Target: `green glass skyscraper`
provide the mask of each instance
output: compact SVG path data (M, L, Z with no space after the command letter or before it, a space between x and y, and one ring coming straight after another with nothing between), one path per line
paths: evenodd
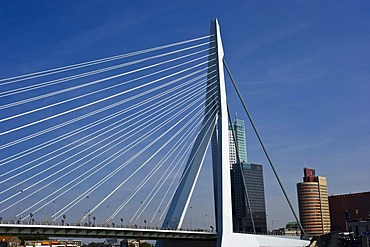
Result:
M247 150L245 126L244 121L236 117L234 123L233 127L235 135L237 149L240 161L246 163L247 161Z

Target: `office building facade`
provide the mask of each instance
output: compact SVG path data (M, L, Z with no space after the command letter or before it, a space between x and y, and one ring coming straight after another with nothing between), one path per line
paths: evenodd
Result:
M350 227L355 222L365 222L370 221L370 192L361 192L363 193L358 193L337 195L329 196L329 203L331 223L331 230L334 231L346 232L349 231L356 231L356 227ZM367 229L368 233L370 229Z
M229 160L231 176L232 198L234 232L247 233L253 232L252 219L249 212L252 211L256 232L261 233L267 233L265 200L263 176L263 170L261 165L247 163L247 153L245 128L244 121L237 118L229 127ZM217 163L217 154L216 150L217 138L217 133L214 133L211 143L212 145L212 159L214 167ZM247 195L244 185L243 178L245 182L251 207L251 209L248 208L247 199L246 201ZM218 178L214 168L214 179ZM238 156L242 161L240 166L238 162ZM217 192L217 184L214 184L215 188L214 188Z
M310 236L319 236L330 232L330 218L328 197L327 184L326 178L321 176L315 176L315 169L304 168L304 173L303 182L297 184L297 188L299 208L300 220L302 225L306 232Z
M231 128L231 126L229 126L228 137L229 135L229 159L230 169L232 169L232 165L237 163L237 158L236 151L235 140L234 142L233 132Z
M236 148L239 156L240 162L247 163L247 144L245 128L245 124L243 120L239 119L236 118L233 125L234 132L235 134Z
M252 216L254 222L256 233L267 233L265 199L263 176L263 170L262 165L242 162L241 164L234 164L231 173L232 192L233 214L233 222L234 232L245 233L253 233ZM249 198L250 210L248 207L247 199ZM246 191L244 187L243 177L246 185Z

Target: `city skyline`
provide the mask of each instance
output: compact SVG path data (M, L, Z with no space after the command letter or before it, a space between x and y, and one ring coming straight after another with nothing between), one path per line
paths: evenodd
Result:
M368 29L370 18L367 14L370 8L369 2L321 1L300 2L292 1L277 2L271 1L250 2L238 1L210 4L205 1L188 1L184 3L173 3L169 1L124 3L119 1L112 1L108 4L99 1L79 2L1 2L0 32L2 43L0 50L0 77L2 78L94 59L169 43L203 35L209 33L209 21L216 17L220 20L226 58L259 129L295 208L298 209L295 184L301 179L301 170L306 165L318 169L323 176L327 177L329 195L369 191L368 172L370 137L369 129L370 117L368 109L370 89L368 82L369 78L370 35ZM291 215L264 156L247 121L249 159L264 165L267 211L269 228L277 228L294 219ZM205 199L191 204L198 209L210 198L207 194L212 189L211 185L202 183L204 177L211 177L211 171L204 171L197 186L201 189L195 196ZM241 118L247 119L229 83L228 89L231 111L239 114ZM210 167L210 157L205 163L205 169ZM200 217L204 220L204 212L199 212Z
M233 216L233 224L234 232L240 232L249 233L255 231L258 233L267 233L266 213L263 172L263 166L259 164L249 163L247 161L247 152L248 148L247 143L244 120L238 118L237 114L235 114L235 118L233 122L229 124L229 156L231 171L231 181Z

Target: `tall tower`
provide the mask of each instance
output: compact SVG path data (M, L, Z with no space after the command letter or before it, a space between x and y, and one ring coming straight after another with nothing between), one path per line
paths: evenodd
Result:
M237 118L237 116L236 116L233 127L235 132L235 137L237 145L238 152L240 161L246 163L247 161L247 151L246 138L245 125L243 120Z
M247 153L246 138L245 125L243 120L237 118L237 115L235 118L234 124L229 126L229 158L231 170L233 221L233 228L234 232L243 233L249 233L253 232L253 222L257 233L267 233L265 199L264 191L263 170L262 165L257 164L247 163ZM236 153L238 154L240 161L240 165L238 162ZM232 131L234 131L235 136L235 140L234 140Z
M243 120L237 118L237 115L234 122L234 124L229 124L229 129L228 133L229 139L229 157L230 169L232 169L234 164L238 163L237 162L237 153L241 162L246 163L247 163L247 149L246 142L247 144L246 138L245 125ZM234 140L234 136L235 134L235 138ZM234 135L233 133L234 130Z
M330 217L328 199L327 182L325 177L315 175L315 170L308 168L304 168L304 173L303 182L297 184L297 188L299 207L300 219L303 227L306 231L309 236L318 236L330 232Z
M233 224L234 232L245 233L249 233L253 232L253 227L251 215L252 214L256 232L259 233L266 233L267 231L266 217L265 198L264 190L263 171L262 165L250 163L243 163L242 161L241 165L238 164L234 164L231 174L232 188L233 218ZM247 198L248 195L249 200L250 209L248 208ZM243 182L245 184L247 191L245 190ZM244 181L241 179L244 178Z
M233 126L231 125L230 124L228 132L229 140L229 159L230 169L232 169L233 164L236 164L237 162L236 148L234 139L233 134Z

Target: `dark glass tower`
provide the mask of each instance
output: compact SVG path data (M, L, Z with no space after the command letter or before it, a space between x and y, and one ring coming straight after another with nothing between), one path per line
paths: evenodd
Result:
M267 233L265 200L264 190L263 173L262 165L242 162L242 172L239 164L234 164L231 173L232 191L233 213L233 218L234 232L247 233L252 233L253 231L251 216L250 211L252 212L255 228L257 233ZM242 178L242 173L246 184L251 210L248 209L247 197Z

